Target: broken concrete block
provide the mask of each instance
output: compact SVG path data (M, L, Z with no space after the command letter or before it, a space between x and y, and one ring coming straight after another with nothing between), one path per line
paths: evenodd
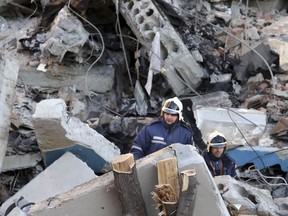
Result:
M257 74L260 69L269 71L267 70L269 69L266 64L263 60L264 58L267 62L269 66L270 65L278 58L275 54L271 53L271 50L269 46L264 44L265 43L260 43L259 45L254 48L263 58L263 59L260 58L256 52L250 51L244 55L239 59L241 60L240 64L234 66L234 70L236 74L238 80L245 82L249 79L250 76L253 76Z
M27 213L23 212L19 207L16 207L13 209L12 210L7 216L27 216Z
M260 30L261 33L266 36L272 36L278 37L282 35L287 35L288 33L288 17L286 16L282 16L278 21L274 22L270 25L265 27Z
M283 210L283 206L287 205L288 201L288 197L285 197L281 198L274 198L274 200L275 204L279 206L279 208L282 208L281 210L281 214L284 215L288 215L288 211L287 207L285 210L284 208Z
M152 1L146 0L141 1L135 0L130 1L120 1L118 7L118 1L114 1L129 26L136 36L144 46L148 47L151 51L151 44L157 32L160 34L161 52L162 56L159 56L163 62L163 68L162 73L163 75L171 86L175 94L179 95L191 92L191 89L186 86L189 86L195 89L200 85L201 79L204 75L203 69L196 61L185 45L180 37L162 11L159 11L158 7Z
M245 30L245 35L251 40L260 40L260 35L258 33L258 29L254 26L250 28Z
M2 168L2 172L16 170L24 169L32 167L35 167L42 159L41 153L30 153L32 154L18 155L9 155L5 157L3 163Z
M85 162L97 173L104 173L112 170L111 161L120 155L120 149L115 145L100 134L82 122L78 118L67 115L67 107L63 99L47 99L49 100L44 100L37 104L35 112L33 115L33 123L37 140L42 153L45 165L48 166L61 156L64 152L69 151L76 155Z
M227 107L227 108L232 106L232 103L230 99L229 100L229 95L227 92L223 91L217 91L215 92L209 93L204 95L191 97L192 103L193 101L193 107L195 107L201 105L207 106L208 105L217 107L221 106L222 107Z
M122 212L119 200L118 192L114 188L114 181L113 172L108 173L100 176L88 182L78 186L67 192L55 196L53 200L48 199L44 201L37 203L33 205L28 213L29 216L42 216L46 215L61 216L66 215L73 216L77 216L81 215L90 216L96 215L103 216L122 216Z
M16 86L18 75L19 66L16 61L13 60L8 58L6 58L3 60L0 59L0 116L0 171L2 171L2 165L6 151L8 139L8 134L11 121L10 120L12 110L12 106L14 101L14 95L15 91L14 90ZM3 58L5 57L4 55Z
M209 215L218 216L229 216L228 212L215 183L210 173L202 156L198 154L196 148L190 145L174 144L170 146L136 161L137 173L146 207L149 216L155 216L160 212L154 207L156 206L151 194L154 190L158 180L157 173L157 161L177 156L178 166L179 173L192 168L196 170L198 183L196 202L194 214L198 216L205 216ZM85 215L118 216L122 216L122 211L120 205L119 197L113 185L113 173L109 172L66 193L58 195L52 202L48 200L35 204L28 213L29 216L43 216L45 215L62 216L64 213L71 216L77 216L83 214L83 209L85 209Z
M263 139L266 139L270 137L270 133L267 129L266 125L267 119L266 113L259 111L251 109L221 108L217 107L201 106L195 106L194 113L198 127L201 131L205 138L207 134L208 134L215 130L221 131L225 135L230 146L247 145L247 142L252 143L259 142Z
M216 183L224 200L229 204L227 205L234 204L242 205L239 210L239 213L253 214L260 215L268 215L275 216L281 215L281 209L274 202L269 190L259 189L248 184L244 182L238 181L230 176L218 176L214 178ZM286 207L282 207L283 209Z
M44 57L55 56L57 57L57 62L61 62L64 56L67 52L78 54L80 50L88 40L89 34L85 29L80 21L68 10L67 6L64 6L59 12L53 23L51 28L47 35L47 39L44 43L40 45L40 48Z
M217 11L213 11L213 14L217 17L224 20L226 24L229 23L229 22L231 19L232 18L231 15L225 12Z
M267 40L267 44L270 46L271 50L279 55L279 66L281 70L281 71L286 72L288 73L288 42L282 41L278 39L271 38Z
M33 179L14 195L4 202L0 208L1 213L5 213L8 207L16 200L23 196L25 200L36 203L40 202L49 198L52 200L57 195L68 191L77 186L96 178L96 176L92 170L82 161L70 152L66 152L63 156L56 161L47 168L36 177Z

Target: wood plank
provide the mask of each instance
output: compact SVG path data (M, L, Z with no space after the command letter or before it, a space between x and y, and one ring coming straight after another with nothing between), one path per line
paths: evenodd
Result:
M170 184L174 191L178 199L179 197L179 184L178 173L177 158L175 157L171 157L173 158L169 158L162 160L158 161L157 165L158 175L158 184Z

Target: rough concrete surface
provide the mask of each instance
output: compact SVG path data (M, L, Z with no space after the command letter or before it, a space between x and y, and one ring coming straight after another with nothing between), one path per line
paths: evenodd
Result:
M120 155L120 150L115 144L109 141L102 135L78 119L73 116L69 116L67 113L67 107L65 101L62 99L46 99L37 104L35 112L33 115L33 124L35 128L35 132L38 142L40 148L44 158L44 162L48 165L60 156L67 150L71 150L92 168L93 168L96 173L104 173L111 170L111 161ZM86 151L84 155L82 151ZM61 149L61 152L57 151ZM99 164L99 166L93 166Z
M177 144L173 144L173 145L147 156L136 162L138 177L142 191L143 196L149 216L154 216L159 213L153 200L151 192L153 192L157 183L157 161L177 155L179 171L195 168L198 182L199 182L195 208L195 215L200 216L205 216L209 215L218 216L229 216L229 215L215 183L203 159L198 153L196 149L192 146ZM47 216L53 214L53 216L63 216L61 215L77 216L82 214L85 208L85 216L95 215L108 216L122 216L121 209L117 193L113 185L113 173L109 172L68 192L60 195L48 206L48 202L47 200L37 204L32 207L28 215L32 216Z
M42 172L35 178L27 184L17 193L4 202L1 206L0 210L3 214L9 206L16 200L23 196L27 201L37 203L47 199L53 199L57 195L68 191L75 187L91 180L97 177L91 169L86 164L71 153L67 152L60 158Z

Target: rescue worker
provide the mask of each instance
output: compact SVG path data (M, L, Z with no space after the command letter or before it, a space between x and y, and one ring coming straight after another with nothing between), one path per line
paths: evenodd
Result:
M147 155L157 151L170 145L175 143L188 144L192 145L192 132L189 126L184 122L182 114L183 106L181 102L176 96L165 101L161 109L160 117L154 119L148 124L143 127L137 135L134 140L133 145L131 149L131 153L133 153L135 160L139 159Z
M233 177L236 177L235 164L235 162L226 154L225 153L227 145L227 141L224 135L216 130L214 131L208 135L207 142L207 150L204 154L204 158L207 165L213 177L216 176L225 175L229 175Z

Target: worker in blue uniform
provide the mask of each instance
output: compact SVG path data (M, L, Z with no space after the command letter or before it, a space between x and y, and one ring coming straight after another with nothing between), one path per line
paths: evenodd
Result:
M133 141L133 145L131 149L131 153L133 153L135 160L139 159L143 157L175 143L187 144L192 145L193 143L192 132L189 126L184 122L182 114L183 106L181 102L177 97L173 97L166 100L163 105L161 109L161 113L159 118L153 119L149 124L144 126L137 135Z
M228 175L233 176L231 177L236 177L235 164L235 162L226 154L225 153L227 146L227 142L226 138L223 134L216 130L214 131L208 135L207 142L207 150L204 154L203 156L208 167L213 177L215 176Z

